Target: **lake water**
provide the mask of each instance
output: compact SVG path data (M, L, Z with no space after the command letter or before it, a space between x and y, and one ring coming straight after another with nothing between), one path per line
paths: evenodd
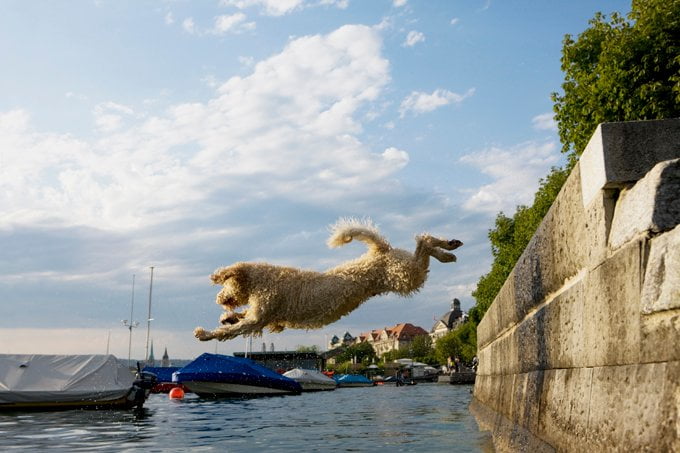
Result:
M201 399L190 393L182 400L170 400L166 394L151 395L141 412L119 410L111 411L76 410L59 412L7 413L0 415L0 451L23 449L35 451L42 449L62 449L66 451L192 451L377 451L484 452L493 451L490 435L479 430L475 420L468 410L472 386L457 386L445 384L420 384L413 386L383 386L363 388L341 388L334 391L252 399Z

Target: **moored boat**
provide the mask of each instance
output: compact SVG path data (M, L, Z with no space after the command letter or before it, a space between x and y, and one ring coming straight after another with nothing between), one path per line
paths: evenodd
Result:
M147 367L142 368L144 372L152 373L156 376L157 380L156 384L151 389L151 393L169 393L173 388L180 387L183 391L188 392L188 388L179 383L172 382L172 374L182 367Z
M248 359L216 354L204 353L186 366L173 373L173 382L184 385L191 391L202 397L218 397L222 396L239 397L246 397L272 395L299 394L302 390L300 384Z
M301 385L303 391L317 391L334 390L337 386L336 381L318 371L298 368L291 369L282 375L294 380Z
M376 385L373 381L362 375L354 374L342 374L334 376L339 388L340 387L368 387Z
M138 371L136 377L112 355L53 355L31 354L0 354L0 410L54 410L74 408L129 408L142 406L155 382L155 376Z

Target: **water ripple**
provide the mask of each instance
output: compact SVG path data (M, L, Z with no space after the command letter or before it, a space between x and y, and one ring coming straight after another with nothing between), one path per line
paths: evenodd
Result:
M306 450L365 451L388 447L393 451L491 451L489 435L480 432L467 408L470 400L470 387L439 384L420 384L416 386L337 389L332 392L308 393L297 396L272 397L253 399L201 399L189 393L184 400L171 400L165 395L152 395L142 411L107 411L77 410L57 412L11 413L0 414L0 450L36 450L46 448L69 451L143 451L156 452L191 450L196 451L260 451L264 449L279 451Z

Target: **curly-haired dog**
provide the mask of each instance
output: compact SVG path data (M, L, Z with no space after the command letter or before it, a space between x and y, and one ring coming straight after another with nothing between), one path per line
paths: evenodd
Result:
M368 247L368 251L359 258L342 264L323 273L262 263L238 263L218 269L211 276L213 284L224 284L215 301L227 310L220 318L221 326L209 332L198 326L193 334L202 341L217 339L223 341L244 334L261 334L264 327L275 333L288 328L306 329L319 328L336 321L356 308L370 297L390 292L405 296L415 293L425 284L431 256L444 263L456 261L456 256L443 250L453 250L464 244L457 240L444 240L425 234L416 236L416 248L414 253L391 247L370 221L350 220L340 220L332 228L332 233L327 243L331 247L337 247L355 240L363 241ZM249 306L247 310L238 313L232 310L245 305Z

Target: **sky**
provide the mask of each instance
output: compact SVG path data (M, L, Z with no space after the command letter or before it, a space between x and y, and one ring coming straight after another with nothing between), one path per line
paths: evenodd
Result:
M208 280L214 269L240 261L260 261L321 271L365 253L362 242L331 250L326 245L330 225L344 217L371 218L394 247L413 250L415 235L423 232L464 242L455 264L432 261L428 281L418 294L407 298L389 294L374 298L338 321L319 330L289 330L252 339L254 351L273 344L276 351L315 345L322 350L333 335L358 334L408 321L429 330L457 297L465 311L475 305L471 294L481 276L490 270L491 252L487 235L499 211L512 215L517 205L531 203L541 177L563 162L549 95L559 90L564 77L559 65L563 36L582 32L596 11L628 13L631 4L623 1L373 0L75 0L68 1L0 0L0 301L0 353L112 353L122 358L144 358L149 337L158 358L166 347L171 358L192 358L204 352L230 353L244 350L248 341L241 337L225 342L198 342L191 333L196 326L215 328L222 310L213 302L219 289ZM129 329L121 321L132 319L140 326Z

